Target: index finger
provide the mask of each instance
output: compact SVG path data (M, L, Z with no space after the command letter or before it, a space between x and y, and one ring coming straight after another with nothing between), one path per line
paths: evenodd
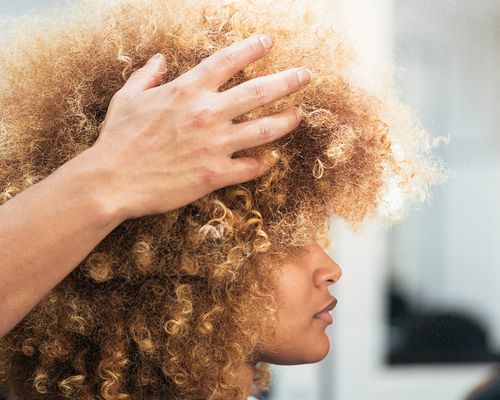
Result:
M251 63L265 56L271 50L273 43L270 35L257 34L217 51L213 54L206 58L196 66L186 73L187 77L190 82L202 87L216 91L223 84L238 72Z

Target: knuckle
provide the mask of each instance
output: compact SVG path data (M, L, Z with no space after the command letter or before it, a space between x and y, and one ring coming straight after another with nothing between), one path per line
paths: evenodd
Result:
M263 120L259 125L259 136L264 139L268 139L272 137L276 134L276 127L272 126L269 120Z
M231 70L236 68L237 66L237 58L235 52L231 49L224 49L221 53L221 60L223 64Z
M213 188L217 187L220 184L223 173L220 168L219 168L214 165L206 165L200 169L200 174L199 172L200 180L201 184L206 187Z
M210 146L206 145L204 146L202 146L198 151L198 156L203 159L205 159L209 157L212 153L212 149Z
M191 93L191 89L190 85L182 84L178 82L170 82L167 86L169 92L169 96L176 99L184 99L188 97Z
M212 106L208 106L197 110L193 114L191 121L191 125L198 128L205 127L211 124L215 118L218 114L218 111Z
M254 158L251 158L246 161L246 168L248 175L252 176L256 176L260 175L262 171L262 167L261 162Z
M255 100L261 100L267 97L267 91L263 85L261 84L255 84L250 87L250 89L251 97Z

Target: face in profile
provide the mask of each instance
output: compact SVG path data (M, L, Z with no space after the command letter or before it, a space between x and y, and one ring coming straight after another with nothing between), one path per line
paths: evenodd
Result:
M329 311L336 305L337 301L329 292L329 286L338 281L341 276L341 270L338 264L333 260L329 256L317 242L314 242L298 255L292 258L285 264L276 280L276 287L275 296L278 308L278 321L275 333L269 343L263 346L260 356L262 361L277 364L300 364L318 362L329 353L330 343L325 329L332 323L332 317Z

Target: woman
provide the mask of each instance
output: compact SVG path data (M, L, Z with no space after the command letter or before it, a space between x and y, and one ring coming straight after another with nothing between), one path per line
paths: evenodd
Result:
M342 218L356 226L397 194L401 197L424 194L439 172L427 152L425 137L416 129L404 108L390 93L380 99L357 87L351 73L353 65L345 39L336 29L318 26L315 14L284 3L264 6L258 1L179 1L141 0L98 5L78 5L43 25L23 25L2 49L2 128L0 181L4 226L17 227L14 219L35 191L43 206L53 190L60 194L61 207L48 217L33 211L29 233L48 236L43 249L30 248L24 261L21 250L6 254L23 276L48 274L41 286L27 284L29 292L6 274L3 285L22 294L5 309L15 310L2 330L13 328L0 340L0 375L13 396L20 398L132 399L236 399L259 391L269 382L264 362L291 364L319 361L330 349L325 329L331 321L329 311L337 301L328 294L328 286L340 278L340 269L317 242L327 233L330 216ZM21 322L16 321L67 274ZM254 33L268 31L275 40L272 53L266 38ZM5 231L1 245L16 247ZM314 70L313 79L308 85L308 73L301 66ZM41 221L58 220L53 230ZM48 249L57 247L55 258Z

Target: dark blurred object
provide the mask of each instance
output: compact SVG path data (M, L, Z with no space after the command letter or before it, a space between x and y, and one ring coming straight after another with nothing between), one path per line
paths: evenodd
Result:
M469 394L466 400L500 400L500 366L497 366L496 371Z
M388 364L416 364L459 363L492 362L500 361L500 355L491 351L488 342L487 330L471 316L461 312L442 310L438 311L422 310L413 310L404 297L391 288L389 295L389 318L390 330Z

